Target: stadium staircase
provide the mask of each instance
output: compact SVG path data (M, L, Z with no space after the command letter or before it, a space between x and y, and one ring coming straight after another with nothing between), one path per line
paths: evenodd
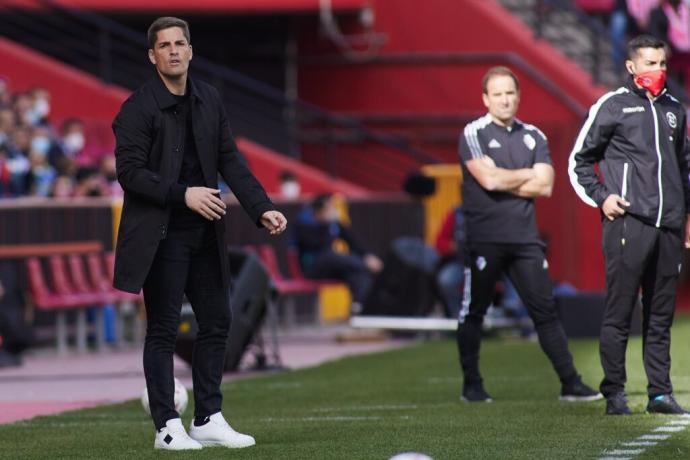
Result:
M544 39L592 75L593 82L610 87L619 86L623 70L617 71L611 58L611 52L612 46L607 27L600 19L592 17L580 10L567 0L499 0L503 7L520 19L533 30L536 38Z

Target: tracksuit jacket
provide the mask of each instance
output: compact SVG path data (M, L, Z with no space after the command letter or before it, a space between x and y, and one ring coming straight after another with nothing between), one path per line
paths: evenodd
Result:
M600 207L610 194L618 194L632 204L625 211L652 226L679 229L684 225L686 212L690 207L689 162L686 121L686 114L680 102L665 90L658 97L651 99L647 97L645 90L637 88L631 77L626 85L601 97L591 108L587 119L578 136L569 160L569 174L573 187L582 200L591 206ZM597 163L604 182L602 182L593 166Z

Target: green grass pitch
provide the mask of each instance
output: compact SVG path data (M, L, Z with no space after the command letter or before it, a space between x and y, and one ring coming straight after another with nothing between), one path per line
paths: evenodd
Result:
M634 417L605 417L603 402L567 403L556 400L561 386L537 344L514 339L485 339L482 350L482 368L487 388L495 402L470 405L459 401L461 383L454 340L442 340L393 351L344 359L314 368L224 384L224 414L237 430L253 434L258 445L241 451L207 447L203 451L181 453L153 451L153 428L138 400L0 426L0 458L103 459L193 458L272 459L384 459L403 451L420 451L438 459L594 459L670 421L672 417L644 415L646 381L641 362L641 339L631 339L628 355L628 391ZM673 380L679 402L690 407L690 317L679 317L673 330ZM587 384L597 386L602 376L596 340L570 341L575 361ZM641 459L690 458L690 427L635 457ZM187 426L194 409L190 406L182 419Z

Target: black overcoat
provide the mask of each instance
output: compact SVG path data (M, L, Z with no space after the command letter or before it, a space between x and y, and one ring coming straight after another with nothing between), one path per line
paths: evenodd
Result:
M177 108L177 100L167 89L160 78L156 77L133 93L123 104L113 123L116 140L116 164L118 180L124 191L124 201L116 248L114 287L134 294L140 291L148 274L161 239L166 237L171 208L171 189L176 188L183 159L185 120ZM215 87L189 77L187 86L190 96L194 137L206 186L217 189L218 173L222 176L248 215L260 227L261 214L275 207L237 150L225 111ZM222 278L227 285L229 278L228 258L225 254L224 219L214 222L222 271ZM227 215L231 220L238 217Z

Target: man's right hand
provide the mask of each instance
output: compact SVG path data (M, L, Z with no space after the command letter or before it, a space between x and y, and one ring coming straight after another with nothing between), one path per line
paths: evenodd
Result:
M203 187L187 187L185 194L185 203L188 208L196 212L205 218L211 221L221 219L222 216L226 214L226 205L220 198L220 190Z
M629 207L630 203L622 198L616 194L610 194L604 202L602 206L602 210L605 216L611 221L625 214L625 208Z

